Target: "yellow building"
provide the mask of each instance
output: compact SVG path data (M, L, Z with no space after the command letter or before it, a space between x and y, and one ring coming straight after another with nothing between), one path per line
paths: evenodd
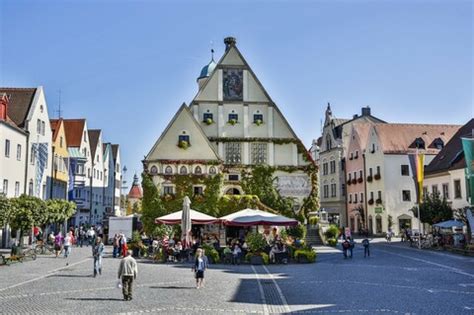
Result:
M58 119L51 119L50 121L53 137L52 141L53 149L53 166L51 172L52 185L51 186L51 198L56 199L68 199L67 193L68 191L69 174L68 163L69 156L67 146L63 118Z

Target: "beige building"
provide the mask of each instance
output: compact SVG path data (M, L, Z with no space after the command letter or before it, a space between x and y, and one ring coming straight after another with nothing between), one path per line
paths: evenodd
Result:
M282 195L294 197L299 207L312 188L306 168L312 159L277 106L270 97L238 49L234 38L228 36L225 40L225 53L217 63L213 60L203 68L197 80L198 86L198 93L188 106L183 104L143 161L145 170L152 174L155 184L159 186L162 194L174 194L176 188L171 176L178 175L211 175L219 173L224 174L223 194L245 194L240 184L242 170L251 168L255 165L264 164L276 167L277 184ZM195 194L201 193L205 187L197 186L193 188Z

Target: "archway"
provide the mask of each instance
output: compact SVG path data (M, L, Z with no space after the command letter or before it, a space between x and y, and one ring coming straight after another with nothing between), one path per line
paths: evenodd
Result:
M230 188L228 189L227 189L225 194L228 195L241 195L240 190L236 188Z

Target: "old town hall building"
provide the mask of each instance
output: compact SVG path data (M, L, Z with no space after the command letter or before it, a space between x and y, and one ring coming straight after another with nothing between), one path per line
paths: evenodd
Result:
M174 175L196 174L201 175L223 174L224 180L221 194L238 195L245 194L240 184L242 170L251 170L254 165L266 164L275 168L275 174L278 178L278 187L281 195L295 198L296 202L295 210L300 206L304 198L308 196L311 190L311 182L305 167L312 161L304 147L277 106L272 100L236 46L236 38L228 37L224 39L225 53L217 63L213 59L202 70L197 80L199 88L198 93L189 105L182 105L143 161L145 171L151 174L162 195L175 194ZM193 188L195 194L201 194L205 187L197 186Z

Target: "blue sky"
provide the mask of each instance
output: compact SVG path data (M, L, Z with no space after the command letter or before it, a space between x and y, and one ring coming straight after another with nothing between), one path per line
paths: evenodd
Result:
M362 106L370 105L374 115L391 122L444 123L464 124L473 116L473 5L470 1L167 1L41 1L3 0L0 5L0 85L17 87L44 86L51 116L56 116L59 88L64 118L86 117L90 128L102 128L107 142L121 143L123 163L129 168L129 177L141 170L141 161L183 101L189 103L197 92L196 79L201 69L210 59L210 49L215 48L217 60L224 51L223 38L230 35L237 37L237 45L273 99L285 115L295 131L307 146L320 135L320 124L327 102L331 102L334 115L345 118L359 112Z

